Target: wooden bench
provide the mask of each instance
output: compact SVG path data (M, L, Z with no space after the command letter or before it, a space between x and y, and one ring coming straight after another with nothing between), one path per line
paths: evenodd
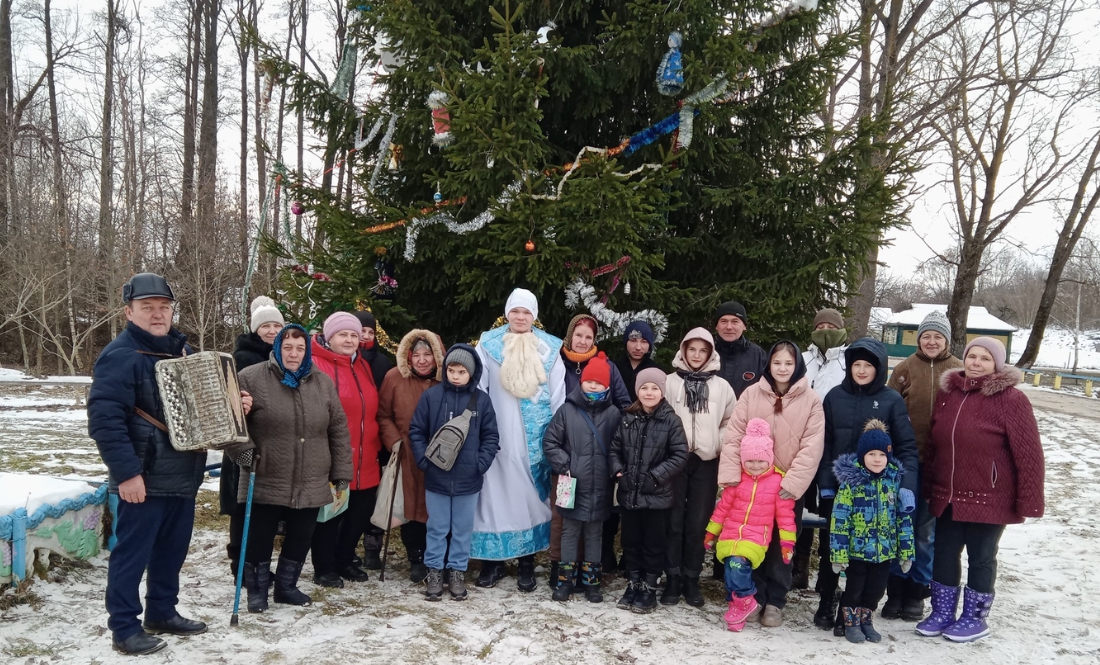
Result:
M1071 379L1075 381L1084 381L1084 392L1086 396L1093 397L1093 385L1097 378L1092 376L1063 373L1059 373L1055 376L1053 388L1060 391L1062 379Z

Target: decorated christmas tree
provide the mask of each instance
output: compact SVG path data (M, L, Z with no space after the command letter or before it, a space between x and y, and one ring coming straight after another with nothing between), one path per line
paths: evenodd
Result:
M525 286L540 296L542 323L560 333L575 311L594 311L610 335L635 316L648 319L673 337L708 320L716 304L734 298L748 305L758 340L803 334L815 308L841 302L855 284L862 259L884 228L896 222L897 190L887 147L872 145L870 119L838 134L820 121L830 86L852 45L849 36L821 32L830 3L701 0L606 2L551 0L525 4L468 0L382 0L358 7L353 28L363 59L381 59L385 70L365 108L354 107L268 49L268 69L285 84L353 174L354 186L335 193L298 183L292 184L316 223L321 242L282 245L286 298L316 317L360 301L379 309L397 333L414 322L451 340L472 338L502 314L502 304L513 286Z

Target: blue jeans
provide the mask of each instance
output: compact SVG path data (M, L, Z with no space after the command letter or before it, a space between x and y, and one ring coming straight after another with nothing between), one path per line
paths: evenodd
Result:
M936 519L930 512L927 501L918 496L916 509L913 519L915 560L908 574L903 574L897 561L891 565L890 575L909 579L923 586L929 586L932 576Z
M146 581L144 620L151 622L165 621L176 616L179 590L179 574L187 554L192 534L195 510L195 498L147 496L143 504L119 501L115 529L117 541L109 557L105 604L109 614L108 625L116 641L122 641L143 630L137 616L143 612L138 588L144 574Z
M752 575L753 570L751 562L747 558L736 556L730 556L724 561L725 577L725 582L727 590L727 601L732 601L735 597L740 598L756 595L756 587Z
M426 547L423 560L426 567L434 569L443 569L445 556L447 570L466 571L468 566L475 514L479 493L460 496L449 496L426 491L426 508L428 513ZM449 551L447 537L449 532L451 535Z

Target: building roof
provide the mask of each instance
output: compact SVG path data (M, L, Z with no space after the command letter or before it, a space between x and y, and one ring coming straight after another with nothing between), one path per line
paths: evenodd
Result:
M968 313L967 328L972 329L1009 332L1015 332L1017 328L1001 320L989 313L985 307L979 306L971 306ZM885 323L912 326L919 326L930 311L937 310L946 313L948 305L914 303L911 309L891 314Z

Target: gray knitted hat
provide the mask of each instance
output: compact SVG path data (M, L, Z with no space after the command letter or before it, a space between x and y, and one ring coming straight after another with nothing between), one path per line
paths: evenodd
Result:
M444 365L448 366L456 364L460 365L467 369L472 378L475 373L476 367L475 358L471 352L463 348L452 348L447 354Z
M945 314L938 310L932 310L923 320L918 329L918 340L923 333L927 331L934 331L940 333L947 340L951 340L951 327Z

